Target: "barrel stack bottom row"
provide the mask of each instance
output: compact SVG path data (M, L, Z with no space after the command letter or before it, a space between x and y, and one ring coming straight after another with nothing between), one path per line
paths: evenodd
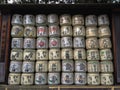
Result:
M75 73L67 72L69 73L65 72L67 73L60 73L62 74L58 73L34 73L36 74L32 73L22 73L24 74L16 73L10 73L9 81L8 84L13 84L13 85L17 84L26 85L34 85L32 84L40 85L47 84L54 85L57 84L55 85L59 84L57 85L62 84L68 84L73 85L71 84L87 85L87 84L90 85L113 85L114 83L113 78L113 74L111 73L99 73L101 74L97 73L81 73L77 72ZM14 83L12 80L13 78L15 81ZM107 83L106 81L105 79L107 79Z

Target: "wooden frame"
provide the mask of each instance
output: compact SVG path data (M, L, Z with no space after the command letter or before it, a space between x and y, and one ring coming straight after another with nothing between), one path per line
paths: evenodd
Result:
M0 71L2 75L1 77L0 75L0 79L2 80L2 83L6 83L8 75L7 72L8 74L8 68L9 64L8 66L9 60L9 55L7 54L11 53L9 51L10 46L9 48L10 44L9 45L10 40L10 16L8 15L3 15L2 17L2 21L1 36L1 44L0 42L1 46L1 53L0 57L2 57L0 59L1 63L0 61L1 67L2 70Z
M120 70L120 69L117 69L118 64L117 61L120 60L120 56L118 52L120 52L120 49L117 53L117 49L119 49L120 45L120 43L115 43L119 40L116 38L120 38L120 35L115 36L117 35L115 34L118 33L120 34L120 30L118 32L118 29L116 29L115 22L114 23L115 19L114 18L116 14L115 15L115 10L112 9L120 9L120 5L118 4L86 4L68 5L31 5L33 4L28 5L24 4L26 5L0 5L0 9L2 13L2 22L1 41L0 46L1 44L1 49L0 51L3 53L0 53L0 57L1 57L0 61L0 65L2 61L2 65L1 65L6 72L2 71L4 74L5 72L5 78L4 75L2 77L5 79L1 82L0 80L0 83L4 83L7 84L8 71L9 63L10 45L10 27L11 29L10 23L11 15L13 15L15 13L19 13L23 15L27 13L33 13L34 15L39 13L43 13L47 14L52 13L56 13L56 11L58 15L66 13L71 14L85 14L83 15L92 14L97 14L95 15L103 14L107 13L112 19L111 20L112 29L113 37L112 35L113 45L114 43L113 47L115 63L115 80L115 84L116 84L120 83L120 80L117 78L120 77L119 73L117 76L117 70ZM55 86L56 89L56 87L58 88L65 87L63 86ZM5 45L3 45L3 43L4 41ZM83 86L85 89L86 87L85 85L85 87ZM87 86L88 87L90 88L90 86ZM2 52L5 51L5 53ZM110 86L111 88L113 87L111 86ZM32 9L33 11L30 10ZM0 71L1 73L1 68ZM89 8L89 12L88 10ZM117 12L119 12L118 10ZM1 29L1 25L0 27ZM71 85L70 87L72 87ZM76 85L75 87L77 87ZM81 86L80 88L82 88ZM119 28L120 29L120 26ZM114 32L115 31L117 32ZM50 87L51 89L51 86ZM101 89L101 86L100 87Z
M120 64L119 66L120 61L120 57L119 53L120 51L119 46L120 48L119 38L118 40L120 31L119 28L120 30L119 22L120 24L120 9L115 10L117 9L113 10L112 17L112 29L113 39L113 43L114 57L114 65L115 63L114 67L115 65L114 71L115 69L115 78L116 84L120 83Z

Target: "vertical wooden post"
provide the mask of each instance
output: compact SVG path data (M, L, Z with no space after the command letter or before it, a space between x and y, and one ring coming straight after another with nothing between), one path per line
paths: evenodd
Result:
M10 15L2 15L1 22L2 23L1 30L1 35L0 39L1 37L0 44L1 48L0 49L0 53L1 51L0 56L0 83L7 83L8 73L8 68L9 64L8 66L9 62L9 52L10 46L9 48L10 42Z
M7 29L6 33L7 31L6 40L5 54L5 71L6 75L5 73L5 78L6 84L8 81L8 74L9 70L10 56L10 51L11 43L10 45L11 38L10 37L11 31L11 27L10 23L11 19L10 21L11 17L10 15L5 16L7 17L7 24L6 31Z
M115 72L114 70L115 75L114 73L115 77L115 81L114 79L115 83L116 84L120 83L120 39L119 41L120 35L120 11L118 12L114 12L112 16L112 29L113 41L114 45L113 43L113 48L114 54L113 55L114 59L114 63L115 69L114 68Z

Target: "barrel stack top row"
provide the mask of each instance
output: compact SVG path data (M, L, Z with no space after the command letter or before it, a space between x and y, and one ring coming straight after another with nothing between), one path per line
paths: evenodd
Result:
M34 15L28 14L27 14L23 16L19 14L14 14L12 18L11 24L14 25L23 25L25 26L30 25L34 26L35 24L36 26L43 25L49 25L54 24L67 25L71 25L75 26L76 25L80 25L84 26L82 25L91 26L97 26L97 25L99 26L108 25L110 24L108 16L106 14L100 15L98 17L95 15L89 15L84 18L84 15L81 15L77 14L79 15L74 15L72 16L68 14L64 14L59 17L57 16L59 15L54 14L50 14L47 16L43 14L36 15L36 18Z

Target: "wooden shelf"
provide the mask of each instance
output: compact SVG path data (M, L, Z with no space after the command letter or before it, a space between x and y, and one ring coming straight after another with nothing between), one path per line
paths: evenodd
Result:
M49 9L50 8L54 8L55 10L56 6L58 8L71 8L69 9L74 8L78 8L76 9L83 8L88 8L86 7L97 8L95 7L100 8L116 8L120 7L120 4L114 3L116 4L107 3L109 4L101 3L82 3L78 4L0 4L0 9L2 9L9 8L10 10L10 8L15 9L14 7L22 9L20 8L24 8L25 10L25 6L27 8L36 8L34 7L39 8L45 8Z
M80 12L84 11L85 9L87 12L89 7L89 12L94 9L95 12L102 10L101 11L107 10L106 11L113 9L120 8L120 4L107 4L95 3L97 4L93 3L89 3L91 4L85 3L87 4L83 3L80 3L82 4L0 4L0 9L2 12L3 13L15 13L15 12L17 13L18 11L24 14L24 12L27 13L35 12L35 14L38 13L44 13L44 14L48 13L53 12L53 13L57 11L58 13L64 11L64 13L67 12L71 12L71 11L74 13L79 11ZM73 12L74 9L75 12Z
M0 86L0 90L2 90L1 88L3 88L3 90L16 90L16 89L25 90L41 90L39 89L44 90L116 90L116 89L120 90L120 86L87 86L73 85L35 85L31 86L33 85L29 86L17 85L2 85Z

